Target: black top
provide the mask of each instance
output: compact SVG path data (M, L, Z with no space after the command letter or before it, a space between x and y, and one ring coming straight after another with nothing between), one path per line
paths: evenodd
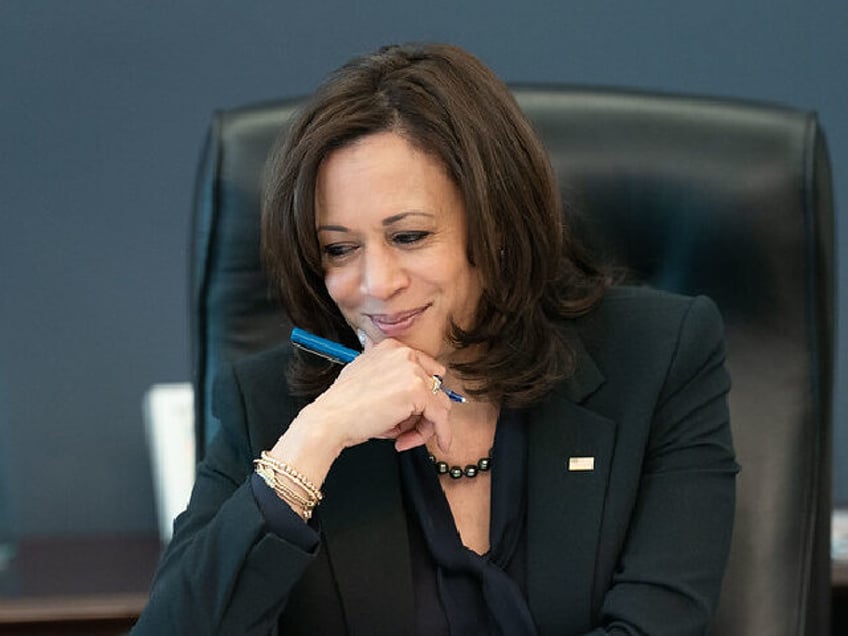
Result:
M451 477L437 476L424 447L401 454L401 473L405 504L409 515L410 543L415 594L416 632L423 635L482 634L532 635L537 633L527 604L526 591L526 481L527 431L522 417L515 411L503 411L499 420L492 452L490 550L482 556L463 546L439 480Z
M424 446L399 454L404 501L409 521L409 541L415 596L415 633L428 636L438 636L458 633L472 635L506 634L514 636L537 634L526 600L526 481L527 433L524 418L520 412L504 410L499 418L492 454L492 498L489 553L479 555L463 545L439 480L451 477L437 475ZM282 503L261 478L254 474L250 483L255 497L272 530L307 551L315 550L319 542L320 524L320 507L308 526L287 505Z

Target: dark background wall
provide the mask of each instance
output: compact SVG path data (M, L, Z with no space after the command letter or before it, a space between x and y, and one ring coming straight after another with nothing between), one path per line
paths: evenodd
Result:
M150 383L190 379L187 325L187 245L193 176L202 140L213 109L310 92L324 74L352 55L389 42L413 39L451 41L470 49L506 80L614 85L770 100L819 112L831 145L837 203L848 202L848 83L843 79L848 55L848 4L843 0L657 1L559 0L529 3L499 0L404 2L137 1L85 0L0 0L0 536L155 531L155 514L139 403ZM843 308L839 329L836 454L837 499L848 503L848 322ZM838 223L838 251L848 255L848 224ZM843 257L838 278L845 286L848 259Z

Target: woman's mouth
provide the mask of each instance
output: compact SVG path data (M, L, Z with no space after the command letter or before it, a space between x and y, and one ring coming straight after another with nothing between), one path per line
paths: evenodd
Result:
M398 338L410 329L417 320L420 315L430 306L426 305L412 310L387 314L366 314L371 321L384 337L389 338Z

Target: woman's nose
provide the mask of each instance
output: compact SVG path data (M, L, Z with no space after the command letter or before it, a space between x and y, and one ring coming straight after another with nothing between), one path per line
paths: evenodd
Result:
M366 249L361 280L362 292L367 295L381 300L389 298L407 285L408 277L397 256L388 248L380 248Z

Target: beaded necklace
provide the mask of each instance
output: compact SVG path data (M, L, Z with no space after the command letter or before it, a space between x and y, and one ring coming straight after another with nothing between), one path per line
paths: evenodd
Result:
M438 460L433 454L428 454L430 460L439 476L447 474L453 479L459 479L463 477L472 478L476 477L479 472L486 472L490 470L491 466L491 461L492 449L490 449L487 456L481 458L474 464L469 464L462 468L456 465L450 467L446 462Z

